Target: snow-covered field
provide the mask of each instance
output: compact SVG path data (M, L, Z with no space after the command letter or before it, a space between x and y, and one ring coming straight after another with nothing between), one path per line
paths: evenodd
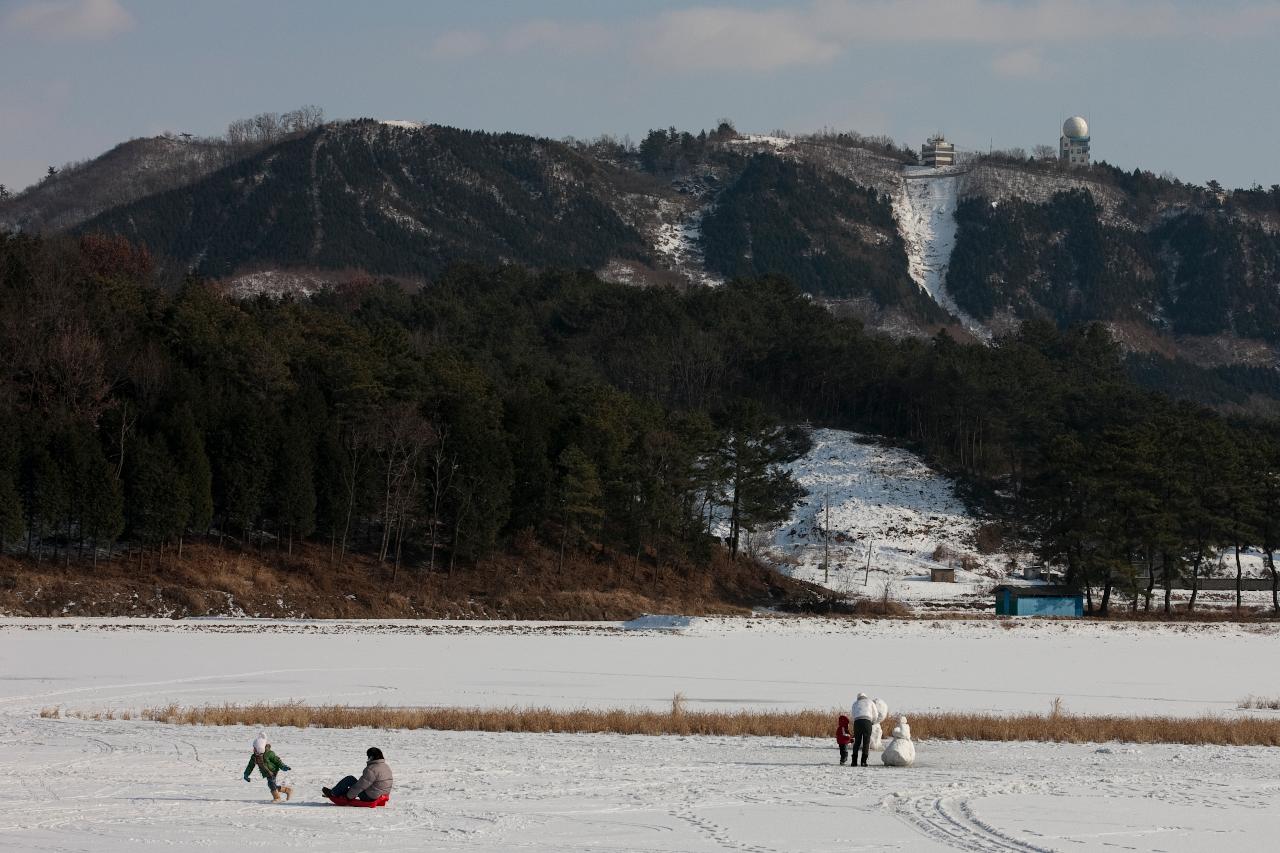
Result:
M926 466L917 456L907 451L875 443L871 438L847 430L815 429L812 450L787 468L808 493L785 523L763 535L759 551L791 575L847 594L880 597L888 584L890 595L898 600L958 605L966 602L984 607L990 603L989 590L1002 579L1009 558L1006 554L978 555L975 536L980 523L957 496L953 482ZM956 570L957 583L930 583L929 569L955 563L966 555L978 571ZM932 558L940 545L951 556L939 562ZM829 562L828 572L823 571L824 558Z
M39 718L40 707L86 710L180 703L298 699L313 702L412 704L663 706L678 689L698 708L844 706L859 687L889 700L894 712L938 708L1046 709L1056 695L1073 711L1227 712L1248 693L1280 694L1274 668L1275 627L1101 625L1094 623L866 622L762 618L748 619L649 619L627 624L53 620L0 620L0 770L9 782L0 833L3 849L122 851L157 848L351 850L900 851L1266 850L1280 803L1280 750L1255 748L919 742L916 768L840 768L830 739L707 738L268 729L270 739L289 765L296 801L273 806L260 779L246 785L240 778L254 730ZM382 747L398 780L388 809L338 809L319 800L318 787L358 768L367 745Z
M899 769L839 767L829 740L756 739L298 730L272 730L273 745L291 765L296 801L273 806L260 779L246 785L240 778L254 730L24 719L5 726L0 735L0 769L12 783L0 825L0 846L11 850L112 852L148 849L359 851L455 851L851 851L1255 851L1269 849L1280 804L1276 750L1208 747L1100 747L1080 745L920 743L917 767ZM397 776L393 799L385 810L339 809L319 800L318 787L359 768L366 745L381 746Z

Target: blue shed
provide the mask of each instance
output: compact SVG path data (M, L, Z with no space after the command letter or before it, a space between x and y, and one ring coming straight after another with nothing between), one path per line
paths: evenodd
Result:
M1084 611L1083 594L1068 587L1041 585L1024 586L1016 585L1000 585L995 588L995 611L997 615L1018 616L1048 616L1081 617Z

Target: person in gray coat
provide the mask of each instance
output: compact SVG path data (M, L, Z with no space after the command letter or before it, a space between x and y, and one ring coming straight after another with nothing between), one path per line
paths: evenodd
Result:
M392 772L379 748L373 746L366 751L368 760L362 776L358 779L353 776L346 776L332 788L321 788L325 797L343 797L354 800L374 801L380 797L391 793L393 782Z

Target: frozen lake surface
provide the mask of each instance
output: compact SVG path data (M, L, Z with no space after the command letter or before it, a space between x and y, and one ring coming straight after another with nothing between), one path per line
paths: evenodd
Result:
M387 850L823 851L1256 850L1269 846L1280 804L1280 750L1266 748L918 742L918 766L908 769L839 767L831 739L707 738L268 729L270 739L292 769L295 803L271 805L260 778L247 785L240 778L255 729L39 718L40 708L120 709L162 704L300 699L309 702L664 707L678 690L697 708L844 706L857 688L883 696L896 712L951 708L1045 711L1055 695L1072 711L1184 713L1229 712L1246 694L1280 695L1274 669L1275 629L1232 626L1116 626L1084 623L862 622L762 618L701 620L655 618L631 625L76 620L3 620L0 629L0 769L11 783L0 832L4 849L123 851L172 846L210 849ZM359 768L370 744L384 749L397 777L392 804L383 810L338 809L319 800L318 787Z
M250 620L0 620L0 713L28 713L56 705L83 710L139 708L146 705L297 700L349 704L667 708L674 692L685 693L690 707L843 708L859 689L886 698L894 711L977 710L1046 712L1056 696L1073 712L1193 715L1229 711L1248 695L1280 695L1274 664L1280 626L1219 624L1157 625L1060 621L924 620L911 622L757 617L753 618L640 620L632 631L622 623L290 622Z

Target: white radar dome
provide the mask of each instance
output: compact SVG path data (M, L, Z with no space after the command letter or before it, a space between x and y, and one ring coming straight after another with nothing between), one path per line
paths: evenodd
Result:
M1062 133L1066 137L1072 139L1079 139L1086 138L1089 132L1087 123L1083 117L1077 116L1072 116L1064 122Z

